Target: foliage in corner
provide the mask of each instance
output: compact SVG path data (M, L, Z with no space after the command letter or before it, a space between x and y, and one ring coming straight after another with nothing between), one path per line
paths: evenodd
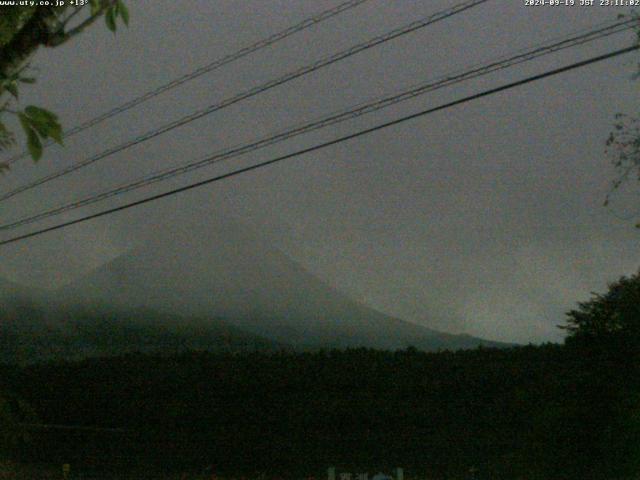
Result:
M609 192L604 200L604 206L608 206L612 196L622 184L635 177L640 183L640 118L636 116L622 113L618 113L615 118L614 127L607 140L605 153L610 159L616 172L616 177ZM640 13L634 11L627 15L619 15L619 18L627 18L635 23L636 42L640 44ZM640 79L640 62L632 79L636 80ZM640 229L640 221L635 226Z
M74 6L67 3L61 6L0 6L0 152L11 148L16 143L16 136L2 119L3 115L13 115L17 117L26 137L27 149L31 157L36 161L42 157L45 141L50 140L62 144L62 128L56 115L41 107L29 106L23 109L18 108L21 85L35 83L35 77L27 74L29 69L28 60L40 46L52 48L62 45L88 28L99 18L104 16L107 28L113 32L117 30L118 18L125 25L129 25L129 12L123 0L89 0L85 5ZM0 162L0 173L9 168L8 164Z
M605 152L610 159L617 173L616 179L614 181L612 187L605 200L604 205L607 206L613 193L625 182L634 177L640 182L640 118L622 113L617 113L615 119L614 128L607 139ZM640 222L636 226L640 229Z
M577 343L589 345L615 346L616 352L640 352L640 272L634 275L629 277L622 277L617 281L610 284L607 292L603 294L594 294L590 300L578 304L578 308L567 313L567 325L559 327L569 332L568 343Z
M567 324L563 327L569 334L565 342L567 353L574 353L574 368L583 370L579 381L585 388L581 403L588 398L597 406L592 410L591 418L597 417L603 428L597 436L598 452L608 452L605 457L599 459L601 474L592 478L629 478L640 470L640 272L609 284L607 292L603 294L594 294L590 300L578 304L578 308L567 313Z
M24 109L24 112L18 114L21 125L27 136L27 142L29 151L35 162L41 158L43 149L41 140L50 138L59 144L62 144L62 130L56 115L44 109L33 106L29 106Z

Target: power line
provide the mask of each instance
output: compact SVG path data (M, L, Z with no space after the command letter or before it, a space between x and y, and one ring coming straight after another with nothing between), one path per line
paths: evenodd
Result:
M397 94L380 98L322 118L245 145L233 147L184 165L170 168L150 174L136 180L91 196L56 207L34 215L28 216L0 226L0 230L9 230L86 206L201 168L276 144L296 136L365 115L438 89L491 73L553 53L628 30L636 21L628 21L600 24L597 29L587 30L586 33L565 35L561 41L549 42L521 51L509 57L503 57L458 73L442 77L438 80L427 82L403 91Z
M358 6L370 0L350 0L310 17L296 24L235 52L222 57L206 65L172 80L127 102L120 105L98 116L72 128L65 132L63 138L68 138L135 107L172 89L249 55L253 53L276 43L288 37ZM28 152L25 151L9 159L5 164L10 166L17 161L28 156ZM52 145L54 141L49 141L44 144L44 148Z
M265 92L271 89L374 47L404 35L408 34L484 3L490 0L470 0L448 9L441 11L423 19L411 23L327 57L278 78L195 112L180 119L148 132L118 146L113 147L80 162L19 187L4 194L0 195L0 202L48 182L71 173L105 158L128 149L136 145L149 140L239 102Z
M0 242L0 246L5 245L77 224L93 219L108 215L167 197L261 168L292 158L316 151L362 136L424 116L475 100L569 71L612 58L640 49L640 45L635 45L605 54L532 76L475 94L416 113L387 122L347 135L284 155L256 164L165 192L73 220L14 237Z

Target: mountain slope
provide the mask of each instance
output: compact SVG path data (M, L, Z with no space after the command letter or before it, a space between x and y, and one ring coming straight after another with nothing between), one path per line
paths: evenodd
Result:
M170 313L188 313L193 315L222 318L244 329L269 338L299 347L350 347L361 346L392 349L413 346L427 350L469 348L479 345L499 345L465 335L450 335L394 318L358 303L321 281L285 255L233 221L220 218L214 228L206 229L197 225L174 226L135 249L106 264L58 292L59 297L69 302L99 302L121 308L151 308Z
M264 351L291 350L288 346L246 331L217 319L207 318L184 317L170 314L161 314L152 310L142 309L124 311L100 306L71 307L5 298L0 303L0 362L22 364L48 360L73 359L138 352L149 353L174 353L186 350L204 350L217 352Z

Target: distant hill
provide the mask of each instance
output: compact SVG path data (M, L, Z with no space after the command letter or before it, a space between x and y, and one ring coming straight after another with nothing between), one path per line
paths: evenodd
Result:
M260 336L298 348L364 347L396 349L412 346L425 350L454 349L505 345L465 335L447 334L389 316L357 302L317 278L283 253L241 226L226 219L219 219L216 228L205 230L197 225L175 226L153 237L146 243L106 264L57 292L57 297L70 304L102 303L121 309L149 308L168 314L195 315L202 318L222 318L230 324Z
M186 350L204 350L216 352L278 351L290 349L290 347L245 331L219 320L210 318L205 319L160 313L147 309L141 309L124 311L102 306L77 306L69 307L18 298L5 297L1 300L0 321L0 362L11 363L29 363L48 360L68 360L136 352L171 354Z

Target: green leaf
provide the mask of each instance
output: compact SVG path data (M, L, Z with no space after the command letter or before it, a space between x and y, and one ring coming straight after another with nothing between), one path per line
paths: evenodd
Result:
M31 120L30 124L31 128L35 130L38 135L44 139L47 139L49 136L49 124L35 121Z
M60 124L56 122L56 123L51 125L48 133L51 138L57 143L61 145L63 145L63 133L62 128Z
M27 143L28 149L34 161L38 161L42 157L43 149L41 142L36 132L33 128L29 128L26 130L27 138Z
M29 129L31 128L31 122L29 118L23 113L18 113L18 117L21 125L23 129L25 132Z
M32 128L34 128L41 137L46 138L50 137L50 131L53 126L57 125L57 120L55 116L46 110L31 106L25 109L25 115L26 113L25 121L27 121Z
M36 161L42 157L43 147L40 138L45 139L50 137L59 144L62 144L62 138L63 132L55 114L45 109L33 106L27 106L24 111L18 114L19 120L27 136L27 143L28 149L32 157Z
M41 157L43 148L39 138L38 134L32 125L32 120L28 116L23 113L19 113L18 116L22 127L27 137L27 144L28 150L34 161L38 161Z
M106 23L107 26L110 31L115 32L116 30L115 9L116 8L112 7L107 10L107 11L105 15L105 19Z
M41 119L50 122L57 122L58 120L57 115L43 108L37 107L32 105L28 105L24 110L27 115L35 119Z
M91 15L95 15L100 10L101 6L101 2L98 0L89 0L90 5L91 9Z
M122 0L118 0L118 11L123 22L127 27L129 24L129 12L127 7L125 4Z

